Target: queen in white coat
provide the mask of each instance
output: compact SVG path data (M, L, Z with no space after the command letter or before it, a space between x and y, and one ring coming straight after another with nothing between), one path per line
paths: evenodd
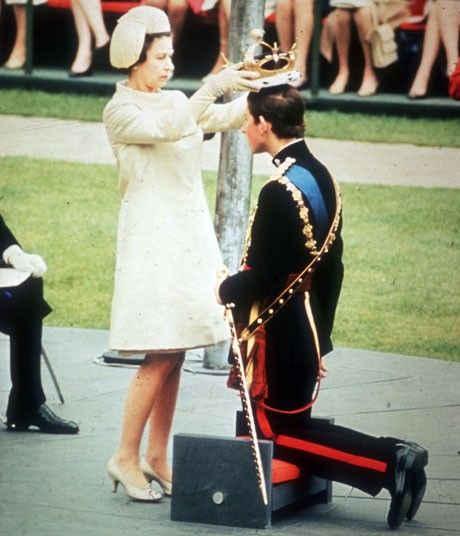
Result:
M107 469L115 488L120 481L129 496L137 500L156 501L162 496L147 482L153 479L159 482L165 494L171 494L171 471L166 458L167 448L185 349L215 344L229 336L221 308L215 303L213 289L216 273L222 262L203 188L200 169L203 133L240 128L244 119L246 99L242 97L228 104L213 104L223 92L255 88L254 73L229 68L218 74L189 99L182 92L161 90L173 72L172 56L173 52L169 21L164 11L145 6L132 9L119 20L111 41L111 62L115 67L129 69L128 80L119 83L103 114L108 136L118 162L121 205L117 238L116 262L109 345L111 349L145 354L145 358L128 390L120 447L108 463ZM150 424L146 455L140 460L139 450L143 432L148 420Z

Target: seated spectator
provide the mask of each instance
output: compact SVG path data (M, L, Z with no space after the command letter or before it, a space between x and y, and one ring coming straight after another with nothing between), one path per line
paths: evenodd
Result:
M45 404L46 399L42 386L40 369L42 342L42 319L52 311L43 297L43 276L47 269L45 262L39 255L24 252L0 215L0 331L8 335L10 340L10 370L12 387L9 396L7 411L7 428L11 431L25 431L34 426L44 433L67 434L77 434L80 428L74 422L61 419Z
M70 68L69 77L79 77L92 75L94 63L101 63L108 66L108 47L110 39L104 22L100 0L71 0L71 7L78 39L78 45L76 55Z
M12 5L16 27L15 42L7 60L3 66L8 69L21 69L24 67L26 60L26 6L27 0L5 0L6 5ZM33 0L33 5L38 5L46 3L46 0Z
M409 5L411 0L392 0L388 3L384 0L330 0L330 6L335 9L329 16L333 37L337 47L339 67L339 72L329 90L332 94L340 94L344 92L348 83L350 72L348 58L351 34L351 21L355 23L364 61L363 74L360 86L358 90L358 95L364 97L373 95L377 92L379 81L374 68L370 43L370 37L377 24L387 24L394 28L398 27L401 23L407 20L410 15Z
M460 2L457 0L434 0L431 5L429 13L424 37L421 61L408 94L409 98L417 99L426 97L431 74L434 65L439 53L442 44L444 48L446 57L446 74L448 78L454 71L459 56Z
M281 50L285 52L289 51L294 43L296 43L297 57L295 66L300 75L299 80L291 85L301 89L307 85L308 73L308 54L313 31L314 14L313 10L314 0L277 0L276 5L276 29Z
M348 83L350 74L349 61L349 53L351 34L351 26L352 20L356 25L357 31L364 58L364 67L362 80L357 94L362 97L374 95L378 88L379 82L373 67L370 46L368 39L373 26L371 7L372 0L330 0L330 6L336 9L329 15L333 37L336 45L338 58L339 69L335 79L329 89L330 93L337 95L344 93Z
M188 0L145 0L144 4L146 5L155 7L161 9L167 13L170 21L173 35L173 43L176 47L184 27L184 25L188 8Z

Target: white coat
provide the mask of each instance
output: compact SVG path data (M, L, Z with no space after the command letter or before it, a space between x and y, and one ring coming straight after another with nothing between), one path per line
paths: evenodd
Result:
M152 93L135 91L122 82L117 85L116 92L105 108L103 116L109 139L118 163L121 201L117 238L116 262L109 342L109 348L116 350L149 351L174 351L210 345L229 338L228 328L223 319L223 308L216 303L213 290L217 269L223 264L202 184L201 169L201 155L203 143L203 131L222 131L241 127L246 105L244 98L225 105L210 104L197 125L193 117L187 97L182 92L163 90Z

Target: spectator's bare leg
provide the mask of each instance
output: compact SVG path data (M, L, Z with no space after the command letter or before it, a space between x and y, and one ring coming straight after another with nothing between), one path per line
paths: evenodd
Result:
M332 29L337 49L339 68L338 74L329 89L332 94L342 94L345 90L349 77L349 70L348 59L351 28L350 29L352 15L350 9L342 9L338 8L331 15Z
M154 405L149 418L149 432L147 448L145 457L150 465L159 476L168 481L172 480L171 468L167 461L167 451L177 399L181 372L184 356L178 357L177 364L172 370L166 379Z
M298 87L306 83L308 75L308 54L312 37L314 13L313 12L313 0L294 0L294 22L295 36L294 38L297 44L297 55L296 68L300 74L300 79L295 85Z
M162 10L166 12L170 21L173 37L174 46L176 47L183 29L188 8L188 4L187 0L146 0L145 4Z
M277 0L275 11L275 24L279 45L282 51L289 51L294 41L294 9L293 0Z
M426 95L432 68L438 55L441 42L439 23L438 18L432 9L428 18L424 38L421 60L413 82L408 94L412 98L420 98Z
M228 49L229 25L231 4L231 0L220 0L218 7L218 18L219 40L219 52L213 67L208 75L203 78L203 81L206 81L207 77L211 75L219 72L225 63L224 58L228 56Z
M371 32L373 25L371 10L368 7L355 10L353 15L357 28L358 35L363 52L364 62L364 67L362 83L358 91L358 96L370 96L376 93L379 83L373 67L370 44L368 38Z
M26 58L26 7L23 5L13 5L13 10L16 27L15 41L11 52L4 66L9 69L20 69L24 66Z
M69 71L74 74L84 73L91 67L92 59L92 35L90 26L78 0L71 0L71 8L77 35L78 43L76 55Z
M459 58L459 38L460 16L460 2L457 0L438 0L437 5L436 4L440 31L441 39L445 49L447 62L446 71L447 77L452 73Z
M110 38L104 22L101 4L100 0L73 0L73 2L78 2L80 8L84 15L94 37L94 44L96 48L101 48L109 42Z
M187 0L169 0L168 5L168 17L169 17L173 34L173 41L175 47L178 43L183 30L187 12L188 8L188 4Z
M159 398L168 379L177 370L178 362L182 363L183 354L166 354L162 356L147 356L145 360L136 373L128 389L124 412L121 439L119 448L114 457L117 465L128 483L134 486L145 487L148 483L139 466L139 451L144 429L148 419L157 403L165 409L168 405L166 401L159 402ZM169 434L171 418L168 413L163 418L157 420L156 433L160 438ZM171 394L173 387L169 391L169 404L175 407L175 397Z

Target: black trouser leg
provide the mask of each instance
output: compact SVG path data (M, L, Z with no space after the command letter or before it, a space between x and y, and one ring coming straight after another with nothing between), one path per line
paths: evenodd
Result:
M0 330L10 337L10 373L12 384L7 411L7 417L11 419L21 417L22 414L33 411L45 402L45 396L42 388L40 371L42 330L42 319L52 310L43 298L43 279L30 277L19 286L0 289Z
M13 328L10 332L10 369L12 388L10 392L7 413L8 419L14 419L35 410L45 402L46 398L42 387L40 366L41 360L42 319L28 319Z

